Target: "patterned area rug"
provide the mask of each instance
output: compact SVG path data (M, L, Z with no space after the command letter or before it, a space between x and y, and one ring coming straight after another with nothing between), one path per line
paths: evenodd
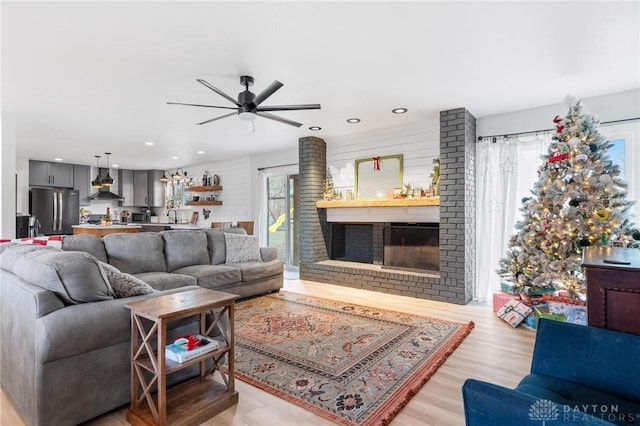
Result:
M281 291L278 293L238 302L235 311L235 361L236 377L342 425L387 425L417 391L422 387L473 328L473 322L464 324L323 299Z

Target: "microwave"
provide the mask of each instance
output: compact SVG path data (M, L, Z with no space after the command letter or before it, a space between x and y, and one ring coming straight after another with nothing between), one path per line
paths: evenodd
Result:
M136 213L134 212L130 214L131 216L130 221L134 223L145 223L149 222L149 214L147 213Z

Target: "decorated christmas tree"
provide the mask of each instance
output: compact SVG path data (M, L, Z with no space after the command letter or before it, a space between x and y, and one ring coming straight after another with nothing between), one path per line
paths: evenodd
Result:
M626 184L620 176L621 172L619 165L613 164L608 154L611 145L598 130L599 122L592 116L582 113L582 102L569 98L569 111L565 118L556 116L553 121L556 127L554 135L547 154L542 156L543 163L538 170L539 178L531 192L532 196L524 198L522 209L524 219L516 223L516 233L510 240L507 255L500 260L498 274L511 275L517 288L538 287L568 290L575 294L584 291L585 280L581 270L582 248L588 246L635 246L640 238L640 232L633 227L629 210L632 203L626 197Z

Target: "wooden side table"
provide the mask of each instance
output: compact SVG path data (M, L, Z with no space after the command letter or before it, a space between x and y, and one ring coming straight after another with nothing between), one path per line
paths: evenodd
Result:
M628 248L594 247L588 247L584 249L582 266L584 265L587 283L588 325L640 335L640 250Z
M238 397L234 384L234 302L238 295L200 288L130 303L125 306L131 310L131 403L127 415L127 421L133 425L197 425L238 403ZM199 315L200 335L211 337L216 329L221 333L216 339L224 343L219 349L206 353L191 360L179 363L166 359L164 349L167 344L167 323L195 315ZM198 363L201 375L167 389L167 375ZM208 313L214 320L208 328L205 320ZM227 358L227 373L223 372L221 363ZM211 377L217 370L222 380L218 381ZM155 337L159 350L154 350L152 343ZM212 360L212 365L207 369L207 360ZM157 386L157 393L152 393L153 386ZM224 326L224 319L228 319L228 326Z

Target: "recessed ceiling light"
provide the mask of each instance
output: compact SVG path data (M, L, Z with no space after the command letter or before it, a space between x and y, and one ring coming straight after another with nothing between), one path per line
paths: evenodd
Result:
M54 161L60 162L64 160L61 158L56 157L55 159L54 157Z
M119 164L112 164L112 167L117 168L119 168Z
M361 120L357 118L350 118L346 120L349 123L356 124L354 123L359 123Z
M154 142L148 141L144 143L146 144L145 145L149 146L153 146L154 144Z
M313 126L309 127L309 130L316 131L322 130L321 129L321 127L317 126Z
M205 151L201 150L199 150L198 149L197 154L205 154Z
M172 158L171 156L172 160L177 160L180 158L177 156L172 156Z
M406 108L396 108L391 111L395 114L403 114L407 112L409 110Z

